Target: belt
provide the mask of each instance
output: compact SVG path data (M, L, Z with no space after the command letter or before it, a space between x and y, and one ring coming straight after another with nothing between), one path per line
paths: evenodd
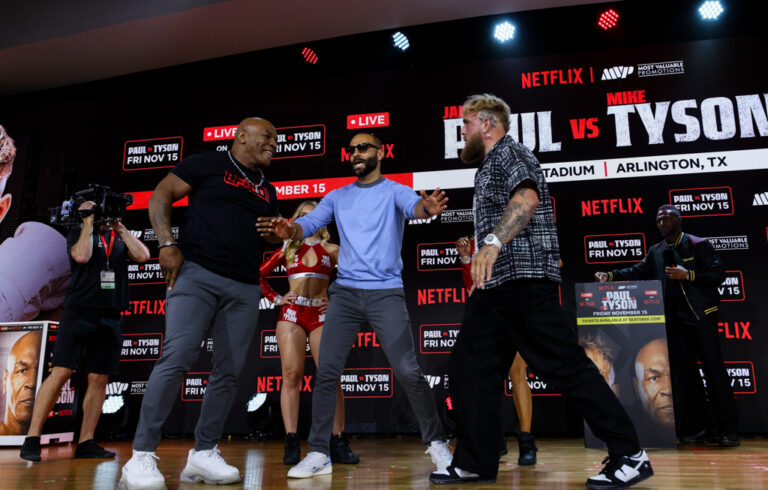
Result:
M301 278L317 278L326 280L330 280L330 276L326 274L310 272L304 272L292 274L288 276L288 281Z
M293 304L309 307L315 307L320 305L322 301L327 298L312 298L297 296L293 302Z

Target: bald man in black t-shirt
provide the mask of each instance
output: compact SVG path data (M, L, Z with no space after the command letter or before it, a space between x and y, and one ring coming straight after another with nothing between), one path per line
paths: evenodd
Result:
M133 447L133 455L123 468L121 484L124 488L165 488L164 477L157 468L155 450L160 442L162 426L178 397L183 375L189 369L210 326L214 342L213 363L195 432L195 448L190 450L186 466L181 474L181 480L224 484L240 481L240 471L223 460L217 446L238 387L238 380L258 323L260 297L259 274L265 243L255 226L258 216L279 216L276 190L266 179L262 169L269 166L277 145L275 128L270 122L259 118L247 118L240 123L230 152L207 152L185 158L157 186L149 203L149 214L159 242L159 262L167 285L166 326L162 357L156 364L147 385ZM178 243L173 240L170 217L173 202L189 195L189 205ZM275 237L266 237L273 243L280 242Z

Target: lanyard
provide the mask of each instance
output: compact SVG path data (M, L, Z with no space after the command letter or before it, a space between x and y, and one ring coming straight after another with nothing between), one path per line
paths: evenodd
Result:
M102 235L98 235L104 246L104 249L107 261L107 266L109 266L109 258L113 248L114 243L115 231L111 229L110 241L108 247L106 241Z

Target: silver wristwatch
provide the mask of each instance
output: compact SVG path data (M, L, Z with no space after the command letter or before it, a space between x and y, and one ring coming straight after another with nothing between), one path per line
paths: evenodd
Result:
M492 233L490 233L485 237L484 241L484 245L491 245L495 246L500 249L502 248L502 243L496 235Z
M177 245L177 242L171 241L167 241L163 243L158 245L158 250L164 248L164 247L175 246Z

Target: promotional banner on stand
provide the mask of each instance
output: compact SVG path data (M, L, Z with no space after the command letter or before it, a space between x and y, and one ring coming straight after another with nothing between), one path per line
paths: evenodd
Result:
M576 283L577 319L579 342L627 411L635 425L642 447L665 448L676 447L675 416L672 394L671 372L667 346L662 287L660 280L645 281L598 283ZM585 424L585 445L589 448L601 448L606 447Z

